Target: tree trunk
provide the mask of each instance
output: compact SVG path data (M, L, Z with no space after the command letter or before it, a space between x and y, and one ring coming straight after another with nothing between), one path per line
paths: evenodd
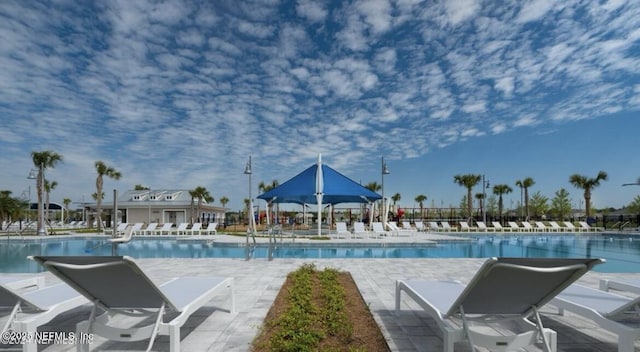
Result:
M37 181L37 189L38 199L37 212L38 216L37 223L37 230L39 234L43 228L44 230L43 216L41 216L41 212L44 212L43 205L41 208L41 204L43 204L43 169L41 166L39 169Z
M96 198L96 210L97 224L97 228L98 232L102 232L102 220L101 216L102 194L103 181L101 176L98 176L98 178L96 181L96 187L97 191Z

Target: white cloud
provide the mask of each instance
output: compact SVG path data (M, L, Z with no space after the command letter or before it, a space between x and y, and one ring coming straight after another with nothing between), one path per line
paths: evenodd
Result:
M474 16L480 8L480 3L476 0L452 0L448 1L445 1L444 4L447 16L450 23L454 25L457 25L466 20Z
M536 125L538 122L536 118L532 116L521 116L514 121L513 126L516 127L524 127Z
M371 31L375 34L386 32L391 26L392 17L391 14L391 5L388 0L361 0L355 5L364 18L364 22L368 24Z
M545 16L550 11L557 2L553 0L529 0L521 9L516 19L517 22L521 23L525 23L539 20Z
M513 77L504 77L497 80L496 81L494 87L495 89L500 91L503 92L504 96L507 97L511 97L512 94L514 90L514 81Z
M296 10L299 16L303 17L307 19L312 22L323 22L326 18L328 14L327 10L322 3L316 1L310 0L299 0L296 5Z

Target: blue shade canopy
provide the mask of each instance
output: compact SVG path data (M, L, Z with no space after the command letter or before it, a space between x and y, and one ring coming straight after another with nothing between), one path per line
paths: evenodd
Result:
M320 192L322 196L321 200L322 204L355 203L366 203L381 199L380 195L364 187L328 166L319 163L321 167L321 171L322 182L317 183L318 168L318 164L313 165L287 181L271 190L259 195L258 198L269 202L282 203L313 204L317 202L317 187L321 188Z

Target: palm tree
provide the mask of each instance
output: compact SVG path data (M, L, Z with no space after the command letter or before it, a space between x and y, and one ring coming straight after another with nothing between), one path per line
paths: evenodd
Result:
M571 175L569 181L572 185L583 190L584 191L585 209L586 217L590 217L591 203L590 204L591 196L591 192L593 188L599 186L601 180L607 180L608 174L601 170L595 178L589 178L585 176L577 174Z
M421 194L415 197L415 201L419 204L420 210L420 217L422 220L423 216L424 201L427 200L427 196Z
M261 182L258 184L258 188L260 192L264 193L269 191L279 186L279 182L276 180L272 180L271 184L266 184L265 182ZM269 211L270 214L273 214L273 205L271 199L267 204Z
M46 234L46 232L43 221L42 221L44 213L43 206L41 210L40 204L43 204L44 190L44 171L48 168L54 168L58 162L62 162L63 158L59 153L47 150L46 151L34 152L31 153L32 159L34 166L38 168L37 186L38 200L38 219L37 230L38 234Z
M529 221L530 216L529 209L529 201L528 188L534 185L536 183L535 182L532 178L528 177L522 180L517 180L515 184L519 187L524 190L524 202L525 212L526 216L525 221Z
M67 213L67 220L61 219L65 222L68 222L68 220L70 217L70 211L69 206L72 202L72 200L68 198L64 198L63 201L64 207L65 205L65 210Z
M112 167L108 167L103 161L95 161L95 168L97 172L96 185L96 210L98 222L98 232L102 231L102 224L101 211L102 199L104 198L103 185L103 177L106 176L115 180L119 180L122 176L120 172L116 170ZM114 222L115 224L115 217Z
M192 205L194 199L197 199L197 210L196 214L198 215L198 222L202 221L200 220L201 213L201 209L203 202L212 203L214 199L206 188L198 185L195 189L188 191L192 198ZM191 215L191 222L194 223L194 213L192 210Z
M46 196L45 201L46 205L45 207L46 211L45 216L46 221L49 221L50 213L50 192L57 187L58 184L57 181L53 181L49 182L49 180L45 179L44 187L45 189Z
M467 222L471 221L472 210L473 206L472 189L475 186L481 181L482 177L481 175L471 174L467 174L463 175L454 175L454 182L459 185L467 188L467 213L469 217Z
M229 200L226 196L222 196L224 197L221 197L219 201L220 201L220 202L224 209L225 207L226 209L226 205L229 201Z
M366 185L365 184L365 189L366 188L374 192L377 192L381 190L381 185L376 182L371 182Z
M397 202L400 200L401 200L401 195L399 193L395 193L391 198L393 201L393 206L395 207Z
M512 192L513 191L511 187L505 184L498 184L493 186L493 193L499 196L498 204L499 216L499 217L502 222L503 206L503 194L507 194Z
M22 219L26 210L29 206L28 200L16 197L11 197L11 191L6 190L2 190L0 193L0 220L7 220L7 227L9 226L13 219ZM0 230L3 230L1 226L0 225Z

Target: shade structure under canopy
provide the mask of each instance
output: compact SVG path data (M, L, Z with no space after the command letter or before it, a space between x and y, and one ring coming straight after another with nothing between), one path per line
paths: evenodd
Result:
M258 198L273 203L318 204L318 211L320 214L320 208L322 204L356 203L369 203L378 200L382 198L379 194L366 188L330 167L323 164L319 155L318 162L280 185L258 196ZM320 216L319 214L318 219L319 224Z

